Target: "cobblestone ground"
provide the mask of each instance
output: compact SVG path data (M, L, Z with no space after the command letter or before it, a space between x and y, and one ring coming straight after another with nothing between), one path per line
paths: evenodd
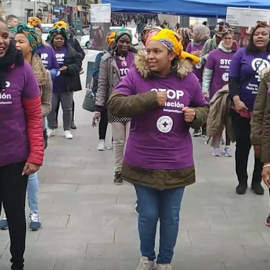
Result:
M50 139L45 159L44 165L39 173L40 185L40 212L43 227L39 232L27 232L26 270L135 270L140 256L137 229L137 218L133 208L135 197L133 187L126 183L122 186L114 186L113 181L113 151L96 152L97 138L97 131L90 126L92 115L81 108L84 92L75 93L76 105L76 123L78 128L74 133L74 139L69 141L64 138L60 126L55 137ZM236 179L234 173L234 159L225 157L215 158L211 156L210 148L204 144L204 139L200 138L194 140L194 149L197 168L197 183L187 188L184 197L181 215L181 230L177 244L173 265L175 270L270 270L270 229L263 224L268 211L268 192L263 196L256 196L249 189L246 195L240 196L235 194ZM10 270L9 237L7 231L0 231L0 270ZM111 137L109 129L108 140ZM83 75L82 81L86 80Z

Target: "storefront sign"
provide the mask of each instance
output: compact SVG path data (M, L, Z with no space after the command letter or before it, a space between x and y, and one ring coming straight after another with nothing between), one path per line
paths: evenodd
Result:
M110 23L111 21L111 4L94 4L92 5L91 6L91 22L94 23Z
M268 23L269 23L270 19L270 10L255 9L243 8L228 7L227 9L226 22L228 22L231 26L248 27L254 27L257 23L257 21L264 21Z

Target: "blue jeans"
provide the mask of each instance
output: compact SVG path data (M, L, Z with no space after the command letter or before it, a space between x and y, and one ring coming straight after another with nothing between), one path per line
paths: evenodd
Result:
M156 230L158 219L160 219L160 241L159 254L157 258L157 264L170 264L172 260L179 229L179 214L181 206L181 203L185 187L166 190L158 190L139 185L134 185L137 195L138 210L139 214L138 223L139 234L141 245L141 254L152 261L156 259L155 248L155 244Z
M38 214L38 203L39 185L38 177L37 173L35 173L30 175L29 175L27 188L28 202L30 213L34 213Z

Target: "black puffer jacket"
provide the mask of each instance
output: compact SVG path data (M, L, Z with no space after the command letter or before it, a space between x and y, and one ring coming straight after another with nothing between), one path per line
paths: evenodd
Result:
M81 56L68 44L66 44L67 50L68 50L64 60L64 66L67 66L67 71L64 73L67 86L70 92L82 90L82 88L79 74L81 70L82 66Z
M63 74L65 77L65 79L69 92L78 91L82 90L82 88L79 74L81 70L82 66L82 62L81 57L72 47L67 41L66 43L67 53L64 60L64 66L67 66L67 71ZM52 44L48 43L52 46L53 48Z

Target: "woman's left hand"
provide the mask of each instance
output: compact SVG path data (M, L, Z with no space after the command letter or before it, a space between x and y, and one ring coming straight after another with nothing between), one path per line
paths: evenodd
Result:
M60 69L59 67L59 71L62 72L66 72L67 70L67 66L62 66Z
M188 123L190 123L194 121L196 114L194 109L187 107L183 108L182 110L184 114L184 120Z
M270 167L264 167L262 173L262 178L264 182L267 186L269 189L270 187Z
M26 162L26 163L23 170L22 175L29 175L34 173L38 171L40 167L39 165L34 164Z

